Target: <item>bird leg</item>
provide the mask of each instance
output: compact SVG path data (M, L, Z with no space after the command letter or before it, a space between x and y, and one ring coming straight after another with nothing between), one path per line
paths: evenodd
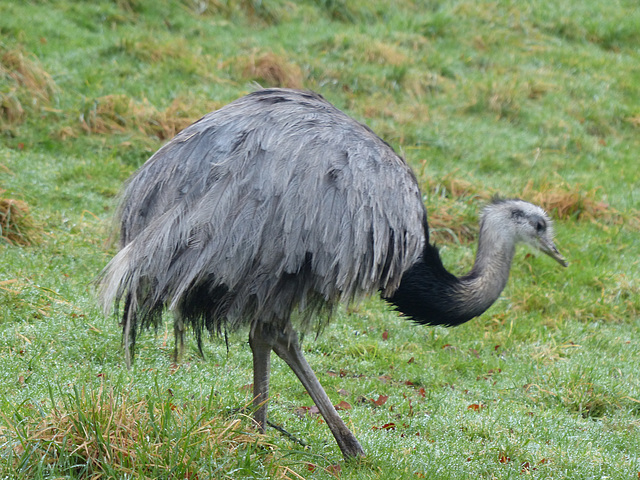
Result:
M274 352L285 361L297 376L312 398L335 438L345 459L365 456L363 449L355 437L337 413L329 398L304 357L295 332L292 331L288 334L278 334L273 347Z
M270 365L270 355L272 348L272 342L267 341L270 339L264 339L262 335L257 334L249 336L249 343L253 353L253 372L254 376L253 391L253 403L255 410L254 419L258 425L261 432L264 433L267 422L267 403L269 391Z
M175 344L173 356L173 362L179 363L184 352L184 333L185 327L184 322L182 316L179 311L176 310L174 313L174 332Z

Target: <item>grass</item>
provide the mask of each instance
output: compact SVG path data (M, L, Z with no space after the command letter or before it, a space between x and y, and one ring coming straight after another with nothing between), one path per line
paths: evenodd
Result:
M632 1L443 2L306 0L300 2L103 0L94 2L0 2L0 476L7 478L438 478L637 478L640 473L640 331L640 169L639 11ZM169 323L141 338L133 370L124 368L118 323L98 312L92 281L116 251L108 239L116 196L126 178L167 140L190 122L253 89L254 83L312 88L372 128L406 157L418 177L429 213L432 232L451 271L462 274L473 263L478 211L492 195L517 196L542 204L557 220L558 245L571 263L566 270L523 249L517 252L509 284L498 302L481 317L455 329L413 327L376 298L342 309L321 337L304 341L305 355L369 456L359 463L344 463L330 434L294 375L277 358L273 362L271 418L307 445L271 429L257 435L242 407L251 403L251 360L245 334L207 343L203 359L191 341L180 364L172 363L173 335Z

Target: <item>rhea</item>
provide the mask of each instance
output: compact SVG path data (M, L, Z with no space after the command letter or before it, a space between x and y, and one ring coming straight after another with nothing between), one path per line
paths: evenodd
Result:
M316 93L282 89L263 89L247 95L207 115L182 131L152 156L126 183L117 212L121 249L101 274L101 301L107 313L114 307L120 312L126 361L129 366L139 329L159 324L164 310L173 311L176 348L182 347L184 329L191 327L201 348L202 333L223 334L245 328L253 356L255 421L263 431L266 425L271 351L283 359L295 373L319 409L345 458L365 455L363 449L338 414L303 355L297 332L320 331L330 318L333 306L377 292L413 322L421 324L455 326L481 314L498 298L506 283L517 242L527 243L567 266L554 244L552 222L542 208L518 199L494 200L482 212L476 261L468 274L458 278L444 268L437 249L430 243L426 212L416 178L405 161L367 127L346 115Z

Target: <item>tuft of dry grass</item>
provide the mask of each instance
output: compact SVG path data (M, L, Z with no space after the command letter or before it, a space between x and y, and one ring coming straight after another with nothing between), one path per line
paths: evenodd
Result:
M392 44L380 41L376 41L372 43L363 43L364 51L363 55L365 60L369 63L387 64L394 66L401 66L409 63L409 57L405 54L396 46Z
M265 2L257 0L182 0L197 15L222 16L229 19L239 16L252 24L265 25L275 25L279 23L283 15L284 10L278 6L275 2ZM287 8L290 8L296 4L289 4Z
M476 240L478 233L478 219L476 214L471 215L468 208L465 212L461 207L471 202L476 203L480 202L485 203L491 198L491 193L482 190L473 183L450 174L440 179L431 179L422 185L423 190L438 200L428 207L428 218L431 240L436 243L452 243L466 244Z
M259 54L254 53L244 58L235 59L241 74L244 79L256 82L263 86L294 88L302 88L303 84L303 77L302 70L296 65L290 62L281 56L271 52Z
M10 459L13 467L23 469L26 462L52 468L57 474L72 470L80 476L94 480L117 477L140 478L197 478L202 467L201 459L227 461L235 456L244 459L248 452L261 455L266 465L275 454L275 449L260 436L247 428L248 420L224 418L211 412L206 402L195 406L191 403L180 406L170 400L158 402L149 399L139 400L103 385L90 393L76 389L48 411L31 405L29 415L16 415L11 419L6 412L1 412L0 438L5 446L5 457ZM284 478L288 467L274 466L270 478ZM215 472L215 478L228 478L224 466L217 466L220 471Z
M176 134L202 116L202 104L196 104L190 103L181 98L177 98L164 110L160 111L146 101L137 102L126 95L107 95L98 98L86 106L81 115L81 127L86 133L107 134L137 132L147 136L153 136L160 140L167 140L173 138ZM74 136L73 130L63 130L60 135ZM209 106L211 110L217 107L217 103Z
M452 212L451 206L443 204L437 208L429 211L429 226L430 242L437 244L444 244L448 243L467 244L477 240L478 230L477 219L471 219L459 212Z
M23 87L29 91L32 95L44 101L49 101L56 89L55 84L50 74L41 67L35 56L26 53L18 49L4 49L0 51L0 75L9 77L14 81L17 86Z
M565 183L555 184L545 182L535 187L531 179L524 188L521 194L522 198L542 206L547 211L552 212L555 217L563 220L570 219L591 221L596 220L618 225L625 224L634 230L640 230L640 216L638 212L630 211L626 216L619 212L606 203L597 199L597 193L599 189L584 190L580 185L569 185Z
M122 38L119 43L120 49L144 62L156 63L164 61L168 59L175 59L183 57L190 52L188 44L185 39L173 39L168 42L158 42L158 39L153 37L145 37L135 40L127 38Z
M9 198L5 198L1 196L5 192L0 188L0 237L4 242L14 245L30 246L38 242L40 234L39 229L30 214L28 205L25 201Z
M24 119L26 111L34 107L48 104L56 91L56 86L50 74L41 67L35 56L18 49L8 49L0 46L0 84L4 83L9 85L5 92L0 94L0 121L5 121L9 123L19 123Z
M372 101L362 107L362 115L367 119L377 120L384 119L391 119L399 125L411 125L417 118L424 122L429 122L430 114L428 105L420 103L413 104L402 108L396 104L389 101L388 98L379 99L377 95L372 95ZM403 143L403 139L402 132L395 130L394 133L400 143ZM419 96L419 87L418 90L415 90L416 96Z
M451 199L468 199L472 198L487 201L493 196L493 193L482 188L478 184L458 177L453 173L445 176L439 179L428 179L424 189L434 194L439 197L443 197Z
M25 112L21 102L16 92L16 88L12 88L11 90L3 94L0 93L0 121L3 120L11 124L19 123L23 121L25 114Z
M509 79L505 80L495 80L489 81L483 85L479 85L467 86L468 90L467 94L470 98L470 102L465 109L469 113L478 113L483 114L488 112L500 119L516 120L520 112L522 99L530 98L531 91L528 84L525 84L516 80Z

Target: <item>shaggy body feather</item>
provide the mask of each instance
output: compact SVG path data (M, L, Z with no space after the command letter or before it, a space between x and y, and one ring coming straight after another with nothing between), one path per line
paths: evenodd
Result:
M157 321L164 305L181 312L184 321L193 325L197 334L205 327L214 332L259 322L284 328L294 310L298 310L304 324L298 327L307 330L311 317L326 305L353 299L376 290L394 292L404 271L417 260L425 243L424 208L415 178L405 162L371 131L314 94L271 89L256 92L202 118L158 151L127 184L123 195L121 212L121 250L107 269L103 299L105 306L124 296L129 297L129 334L134 342L138 320L143 326Z

